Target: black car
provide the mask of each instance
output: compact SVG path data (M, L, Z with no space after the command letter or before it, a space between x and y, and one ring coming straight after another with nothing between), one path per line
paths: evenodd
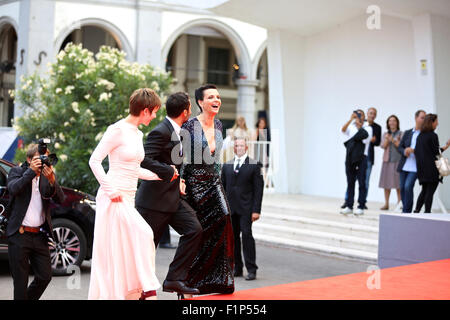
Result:
M52 219L54 236L54 240L49 239L49 244L51 257L52 267L54 275L65 275L74 272L68 267L72 265L80 266L83 261L91 259L95 217L95 198L91 195L66 187L62 187L65 197L64 203L58 204L52 201L50 207ZM0 204L6 207L9 197L7 186L7 177L10 169L16 165L8 161L0 159ZM5 235L0 237L0 257L8 259L8 247Z

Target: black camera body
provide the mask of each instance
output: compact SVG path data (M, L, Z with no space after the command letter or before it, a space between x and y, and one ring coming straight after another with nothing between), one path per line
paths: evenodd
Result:
M49 166L48 167L56 165L56 164L58 160L56 154L52 154L46 155L47 151L47 144L51 142L50 139L46 138L40 138L38 142L38 151L40 155L40 159L43 165Z

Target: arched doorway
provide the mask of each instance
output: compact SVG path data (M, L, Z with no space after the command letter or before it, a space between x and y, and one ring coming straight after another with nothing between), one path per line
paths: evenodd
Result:
M14 99L10 96L9 91L15 89L16 73L17 47L17 34L15 28L9 22L2 25L0 23L0 127L11 127L12 123L11 122L14 116Z
M255 73L255 77L258 82L258 86L256 88L255 107L257 111L257 118L264 117L266 118L268 123L270 109L269 108L269 91L268 70L268 66L267 49L265 45L261 48L263 49L256 57L256 64L253 65L256 67Z
M71 42L75 44L82 44L82 46L95 54L95 53L99 52L100 47L104 45L112 47L121 50L122 48L119 43L114 36L110 32L103 28L96 26L89 25L85 25L78 29L73 30L63 41L58 51L63 50L67 44Z
M230 128L234 125L237 115L237 106L240 102L239 80L249 78L251 65L246 47L238 35L228 26L220 22L209 19L198 19L190 22L179 28L167 41L163 47L161 59L165 59L165 67L167 71L171 71L177 81L172 90L187 91L193 98L195 89L205 83L213 83L219 87L222 100L222 105L219 117L223 124L225 134L226 129ZM193 107L193 115L199 112L198 107Z

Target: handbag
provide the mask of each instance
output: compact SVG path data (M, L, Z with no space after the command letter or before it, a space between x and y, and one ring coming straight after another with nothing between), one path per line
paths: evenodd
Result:
M435 162L439 173L442 177L450 175L450 163L448 159L442 156L442 154L441 152L438 156L437 154L437 159Z

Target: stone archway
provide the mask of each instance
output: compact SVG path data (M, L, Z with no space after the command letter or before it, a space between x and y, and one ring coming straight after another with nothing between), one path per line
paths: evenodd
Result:
M11 122L14 116L14 98L8 93L15 88L16 76L17 50L17 43L18 37L17 26L14 20L8 17L2 17L0 20L0 127L9 127L13 124Z
M117 27L113 24L105 20L96 18L90 18L86 19L79 20L74 22L62 30L56 38L54 42L55 54L59 52L66 38L70 35L76 30L85 27L95 27L100 29L106 32L111 36L115 43L117 43L117 47L122 50L127 54L127 59L134 60L135 56L134 52L127 38L123 32Z

